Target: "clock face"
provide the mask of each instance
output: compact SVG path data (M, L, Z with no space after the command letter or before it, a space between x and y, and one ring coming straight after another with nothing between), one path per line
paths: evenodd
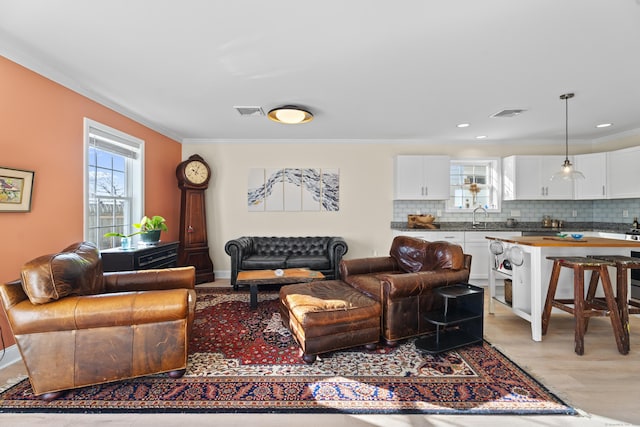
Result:
M188 180L194 184L201 184L205 182L209 177L209 173L207 168L202 162L198 161L191 161L186 164L185 171L185 175Z

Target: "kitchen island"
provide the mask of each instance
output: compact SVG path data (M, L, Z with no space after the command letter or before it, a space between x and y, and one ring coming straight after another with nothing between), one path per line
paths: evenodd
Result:
M612 239L597 237L585 237L581 239L574 239L570 237L534 236L493 237L488 235L490 255L489 276L489 313L493 313L495 301L511 306L513 313L531 322L532 339L540 342L542 338L542 312L547 292L553 262L547 259L548 256L622 255L629 256L631 250L640 250L640 242L636 241ZM573 274L564 271L560 276L556 293L556 298L573 298ZM503 292L499 292L502 288L500 279L512 279L512 299L510 305L505 301ZM511 270L504 268L505 259L511 260ZM491 242L497 242L491 251ZM615 277L615 273L610 273L611 277Z

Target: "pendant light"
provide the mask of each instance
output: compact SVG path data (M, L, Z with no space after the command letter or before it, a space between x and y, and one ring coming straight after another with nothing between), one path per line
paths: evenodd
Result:
M585 179L585 176L581 172L576 170L573 165L568 158L568 100L574 97L574 93L568 93L566 94L560 95L560 99L565 101L565 160L561 167L560 171L555 173L551 178L551 180L557 180L561 179L566 180L570 180Z

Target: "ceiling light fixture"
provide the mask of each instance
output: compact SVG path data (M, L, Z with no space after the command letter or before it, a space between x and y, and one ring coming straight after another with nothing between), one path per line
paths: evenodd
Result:
M485 135L479 135L474 138L478 139L485 139L489 136Z
M465 128L470 126L470 124L468 123L461 123L456 126L459 128Z
M313 115L308 111L296 106L291 105L288 105L276 108L269 111L268 115L269 119L279 123L290 124L297 124L309 122L313 119Z
M553 180L559 179L568 180L585 179L585 176L580 172L576 170L568 158L568 100L574 97L574 93L569 93L560 95L560 99L565 101L565 160L562 166L560 171L555 173L551 178Z
M596 128L604 128L612 126L612 123L604 123L596 125Z

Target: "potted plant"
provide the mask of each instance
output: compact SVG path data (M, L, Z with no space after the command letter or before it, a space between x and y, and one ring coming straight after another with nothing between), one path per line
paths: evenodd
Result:
M167 231L168 229L165 222L166 222L165 218L156 215L151 217L145 216L142 219L140 223L133 224L134 227L139 228L139 232L142 241L148 244L157 243L160 239L160 235L162 231Z
M141 236L141 240L147 244L157 243L160 239L160 232L168 230L165 218L156 215L151 217L144 216L139 223L134 223L133 226L139 230L137 231L126 235L122 233L114 232L105 233L103 237L120 237L123 249L131 249L131 237L139 234Z

